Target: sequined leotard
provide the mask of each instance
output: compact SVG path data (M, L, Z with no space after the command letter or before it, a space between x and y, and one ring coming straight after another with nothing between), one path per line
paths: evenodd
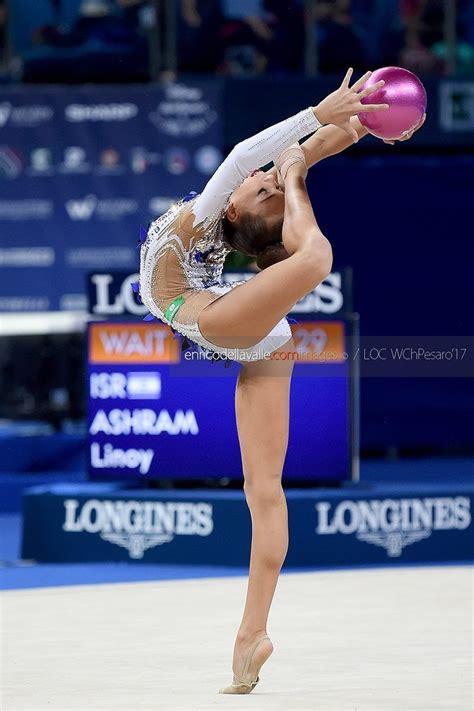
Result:
M226 255L231 251L223 241L222 220L232 193L253 170L272 161L287 147L321 127L310 107L238 144L220 166L200 194L181 200L150 225L140 253L140 297L152 314L204 348L234 359L253 358L257 351L273 352L290 338L291 332L286 318L279 322L266 338L251 348L240 349L237 356L234 350L215 345L205 339L198 326L198 317L203 308L243 282L223 284L220 279Z

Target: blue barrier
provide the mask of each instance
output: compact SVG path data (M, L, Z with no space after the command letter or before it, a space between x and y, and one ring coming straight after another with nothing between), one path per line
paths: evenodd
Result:
M118 484L37 486L25 492L22 557L47 562L135 561L149 563L201 564L244 566L248 564L251 529L250 515L242 491L183 490L179 491L145 491L120 489ZM357 565L371 564L460 561L474 559L474 528L471 521L471 500L474 496L474 483L433 485L385 484L352 485L338 489L302 489L286 491L289 513L290 543L285 566Z
M0 438L1 455L0 462L0 472L23 472L27 473L38 472L72 471L79 472L85 469L86 461L85 436L73 434L56 433L52 435L24 436L8 435Z

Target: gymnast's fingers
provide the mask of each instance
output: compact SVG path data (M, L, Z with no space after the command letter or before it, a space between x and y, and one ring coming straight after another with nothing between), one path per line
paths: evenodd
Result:
M385 85L385 80L381 80L376 83L368 87L362 91L357 94L358 98L360 99L364 98L369 95L376 91Z
M373 71L367 71L363 76L356 81L352 87L351 87L353 91L358 91L358 89L362 87L366 80L371 76L372 72Z
M371 112L381 110L385 110L389 108L389 104L366 104L358 103L360 104L356 107L358 112Z
M341 84L341 88L348 88L350 79L352 75L353 71L353 68L349 68L347 71L345 76Z

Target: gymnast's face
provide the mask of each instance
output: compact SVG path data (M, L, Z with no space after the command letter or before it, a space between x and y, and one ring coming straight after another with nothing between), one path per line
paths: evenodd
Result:
M238 221L240 215L244 212L250 212L266 218L279 218L283 217L285 204L284 191L284 186L279 183L277 178L274 174L259 170L254 172L245 179L239 187L235 189L231 196L230 202L227 211L227 217L231 222Z

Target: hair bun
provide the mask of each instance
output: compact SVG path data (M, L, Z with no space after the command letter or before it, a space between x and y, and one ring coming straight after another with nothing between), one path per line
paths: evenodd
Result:
M257 267L262 270L287 258L290 256L282 243L269 245L257 254L256 261Z

